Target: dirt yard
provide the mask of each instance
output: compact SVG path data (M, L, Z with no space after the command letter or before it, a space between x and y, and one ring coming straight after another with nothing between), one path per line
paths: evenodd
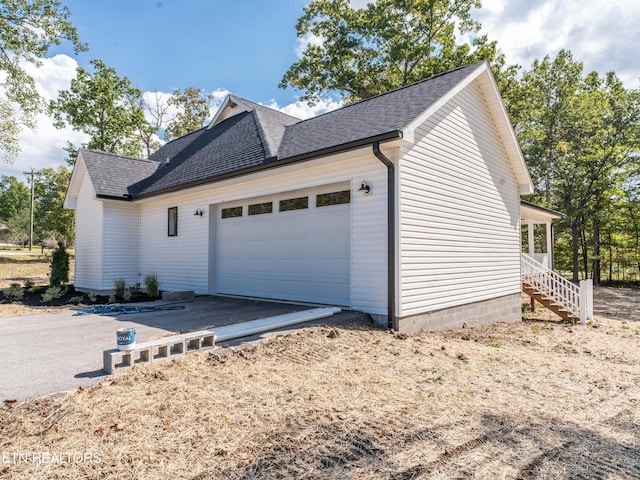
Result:
M543 319L444 332L403 336L361 324L345 328L315 327L240 350L220 348L209 353L194 354L174 362L142 367L114 375L108 384L70 394L0 407L0 478L30 479L73 478L308 479L608 479L640 479L640 292L636 290L597 289L595 322L586 326L565 325Z

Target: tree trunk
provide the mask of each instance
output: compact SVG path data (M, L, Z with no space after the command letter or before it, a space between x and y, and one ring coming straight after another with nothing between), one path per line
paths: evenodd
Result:
M581 251L584 275L584 279L589 278L589 263L585 227L581 225L580 228L580 247Z
M593 259L592 276L594 285L600 285L600 267L601 269L600 260L600 227L599 214L596 212L594 216L593 223Z
M609 268L608 281L611 283L613 279L612 273L613 269L612 267L613 259L612 251L613 249L611 233L609 230L608 235L609 256Z
M579 236L578 225L577 220L571 219L570 223L571 227L572 256L572 281L577 283L579 280Z

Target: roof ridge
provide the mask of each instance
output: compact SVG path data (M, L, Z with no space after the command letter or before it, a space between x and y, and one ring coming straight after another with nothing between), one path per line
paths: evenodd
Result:
M179 137L178 137L166 142L163 146L170 144L186 137L190 135L192 135L200 131L208 128L209 124L205 125L200 128L193 131L187 133Z
M427 82L439 77L444 76L474 65L479 65L486 62L486 60L480 61L435 74L428 78L406 85L397 88L363 100L343 106L335 110L329 111L300 121L299 123L307 122L318 118L327 115L356 106L400 91L413 87L416 85Z
M110 156L124 159L140 161L145 162L158 163L158 161L147 158L142 158L125 155L115 154L111 152L107 152L95 149L84 148L80 148L79 151L86 151L103 155L107 155Z
M275 108L270 107L238 96L233 95L237 98L242 101L252 105L252 106L256 106L284 116L286 116L294 120L303 121L303 119L294 116Z
M257 112L251 111L251 116L254 122L259 136L260 142L262 144L263 152L266 158L273 156L272 152L270 152L269 146L266 137L266 133L262 124L259 120Z

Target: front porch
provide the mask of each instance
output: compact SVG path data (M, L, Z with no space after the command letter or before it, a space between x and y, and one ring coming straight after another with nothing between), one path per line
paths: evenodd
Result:
M553 271L554 260L553 255L553 222L563 217L561 213L523 201L521 201L521 223L527 226L526 233L527 241L523 245L523 251L521 255L521 267L522 289L531 299L532 311L535 307L535 302L538 302L565 320L585 322L593 318L593 287L592 280L581 281L579 286L572 283L560 275ZM539 234L542 229L543 235ZM544 225L543 229L538 227Z

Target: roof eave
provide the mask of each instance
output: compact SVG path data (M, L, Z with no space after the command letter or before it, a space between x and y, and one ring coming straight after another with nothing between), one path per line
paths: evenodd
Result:
M274 157L267 159L260 165L188 183L152 192L132 196L131 200L138 200L174 192L242 176L273 168L284 166L305 161L313 160L332 155L362 148L377 142L384 142L401 139L403 134L399 129L352 142L294 156L281 159Z
M561 219L566 217L565 214L549 208L545 207L523 200L520 201L522 207L529 208L543 213L553 219Z

